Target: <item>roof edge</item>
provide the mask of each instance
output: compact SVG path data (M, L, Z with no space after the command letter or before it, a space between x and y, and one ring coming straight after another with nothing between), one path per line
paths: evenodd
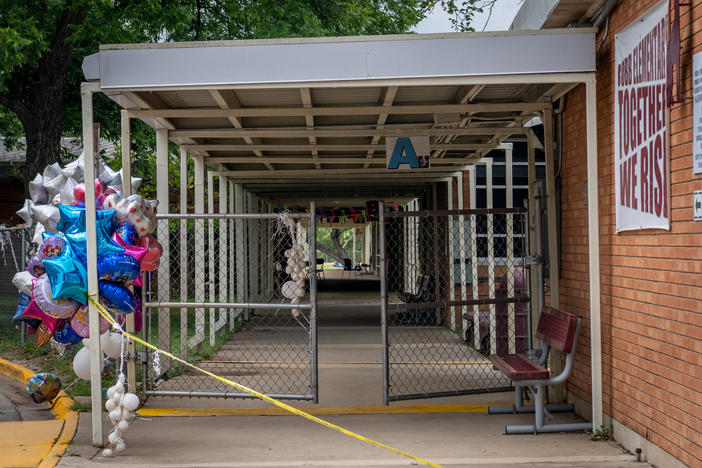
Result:
M479 37L481 38L519 36L567 34L581 34L585 32L597 33L597 28L554 28L556 29L535 30L492 31L482 32L457 32L418 34L376 35L356 36L334 36L314 37L235 40L175 42L149 43L103 44L99 45L99 50L132 50L220 47L271 45L344 43L378 41L389 41L435 39L449 39Z

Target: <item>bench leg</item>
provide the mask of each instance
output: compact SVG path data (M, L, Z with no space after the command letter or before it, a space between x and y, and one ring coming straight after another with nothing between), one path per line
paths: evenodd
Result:
M515 385L514 402L513 406L492 406L488 407L488 414L511 414L534 413L535 409L535 405L524 405L523 400L523 387ZM570 404L548 404L544 407L550 412L574 412L574 405Z
M514 425L505 427L506 434L533 434L551 432L582 431L587 430L592 430L592 423L581 423L553 424L545 425L544 422L545 407L544 403L545 395L545 386L538 383L535 387L535 403L534 407L535 417L535 425Z

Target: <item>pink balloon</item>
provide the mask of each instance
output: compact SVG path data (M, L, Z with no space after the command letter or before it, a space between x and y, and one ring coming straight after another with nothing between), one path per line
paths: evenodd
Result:
M89 327L89 323L88 306L81 306L70 321L70 325L79 336L85 338L90 336ZM100 315L99 322L99 326L100 334L102 334L110 328L109 322Z
M22 314L22 317L32 318L36 319L41 320L52 333L56 330L63 321L54 317L50 316L41 310L34 300L32 299L29 304L25 310Z
M85 201L85 184L83 183L79 183L74 187L73 191L74 199L74 203L84 203Z
M144 257L141 263L142 271L152 271L157 269L160 263L160 258L164 249L157 240L151 235L147 235L138 239L136 244L149 250L148 252Z
M113 240L125 249L124 252L136 259L141 264L143 260L149 253L148 249L142 246L138 245L132 245L128 244L115 232L112 237Z

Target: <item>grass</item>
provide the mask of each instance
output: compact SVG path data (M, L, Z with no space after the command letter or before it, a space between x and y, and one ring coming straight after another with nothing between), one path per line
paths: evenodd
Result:
M72 366L73 358L81 346L79 345L67 348L65 354L61 355L52 349L49 344L37 348L34 336L27 336L24 345L21 344L21 328L20 324L12 320L17 306L17 297L0 296L0 357L13 361L17 361L29 368L38 369L42 372L51 372L58 376L65 388L76 379ZM90 396L90 381L78 380L65 392L70 396ZM114 384L115 378L111 369L106 366L106 371L103 375L102 384L105 389Z
M21 342L21 329L20 324L12 320L17 306L17 297L4 296L0 297L0 357L14 361L18 361L28 367L56 374L65 388L77 379L72 368L73 358L82 345L68 347L63 356L53 350L49 344L37 348L34 336L28 336L23 346ZM195 362L209 358L237 331L241 328L241 318L236 318L234 331L229 331L229 320L216 334L214 346L209 345L209 310L205 310L203 327L205 331L204 340L188 353L188 362ZM181 357L181 346L180 313L175 311L171 315L170 331L171 335L171 353ZM90 396L90 381L78 380L65 392L70 396ZM158 344L158 313L151 313L148 342ZM113 385L117 378L111 366L106 366L102 381L103 390ZM189 338L195 334L196 308L188 308L187 313ZM174 366L167 372L167 378L183 374L187 369L183 366ZM141 382L141 366L137 365L137 382ZM142 347L137 344L137 352ZM89 406L82 410L89 410Z
M585 431L589 436L590 440L595 441L600 441L604 440L605 441L612 440L614 435L613 425L614 424L610 423L609 427L605 427L603 423L599 428L592 431L587 430Z

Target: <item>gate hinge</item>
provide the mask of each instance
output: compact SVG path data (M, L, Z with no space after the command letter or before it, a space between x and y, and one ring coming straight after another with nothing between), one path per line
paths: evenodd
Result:
M141 351L136 353L136 360L142 364L147 364L148 362L148 352L144 351Z
M542 256L526 256L525 259L525 264L528 265L536 265L544 263L544 257Z

